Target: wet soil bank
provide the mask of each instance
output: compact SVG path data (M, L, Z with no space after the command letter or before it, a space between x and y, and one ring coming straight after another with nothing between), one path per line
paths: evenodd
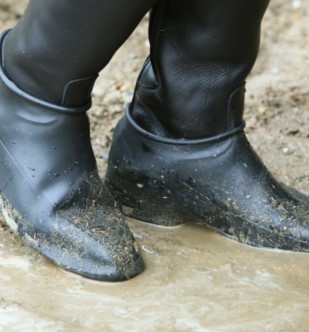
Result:
M111 284L88 281L59 269L26 247L4 226L0 226L0 331L208 331L307 331L309 324L309 255L296 254L250 248L230 241L202 227L190 225L171 229L158 228L129 220L129 224L134 232L143 251L147 267L142 275L128 282ZM247 132L250 140L267 165L278 179L309 195L309 0L273 0L264 22L261 52L256 65L248 80L246 110ZM122 115L124 104L130 100L136 77L148 50L146 38L147 17L134 34L102 74L94 88L94 105L90 113L94 148L102 176L114 126ZM4 30L14 24L23 11L26 1L2 0L0 6L0 29Z

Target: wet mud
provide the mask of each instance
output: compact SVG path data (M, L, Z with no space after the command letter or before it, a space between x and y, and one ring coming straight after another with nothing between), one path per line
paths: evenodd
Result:
M0 331L202 331L241 331L307 331L309 324L309 255L258 249L239 244L222 237L202 226L186 225L174 228L160 228L128 219L129 225L134 232L146 262L146 271L130 281L113 284L87 280L60 269L27 247L1 223L0 230ZM256 65L248 80L245 118L247 123L246 131L251 142L273 174L281 181L309 195L309 187L309 0L273 0L264 21L261 51ZM125 103L130 100L136 77L145 57L148 52L146 18L134 34L100 77L93 92L94 104L90 113L93 145L100 171L103 176L114 126L122 115ZM27 1L3 0L0 5L0 30L11 27L22 12Z

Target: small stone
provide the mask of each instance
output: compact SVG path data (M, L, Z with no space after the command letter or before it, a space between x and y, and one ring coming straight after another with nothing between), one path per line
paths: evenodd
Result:
M259 114L265 114L267 111L268 110L264 107L259 107L257 110Z

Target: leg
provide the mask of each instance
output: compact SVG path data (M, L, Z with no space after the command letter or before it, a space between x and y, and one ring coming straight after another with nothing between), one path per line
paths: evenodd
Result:
M143 270L144 265L132 233L115 210L115 204L99 177L90 141L88 118L86 112L91 103L91 90L98 73L106 64L117 49L129 35L142 17L155 1L142 0L130 1L130 11L124 10L129 1L106 1L50 0L32 0L22 18L14 29L1 36L0 81L0 162L1 166L0 189L0 203L6 222L24 241L50 260L71 271L93 279L112 281L123 280L133 277Z
M98 74L105 66L119 47L128 37L145 14L155 2L155 0L117 0L112 2L108 1L92 0L86 3L82 0L51 0L47 2L42 0L31 0L25 13L15 28L10 33L6 39L4 53L4 68L8 76L24 91L36 97L58 105L74 107L83 105L88 101L92 86Z
M251 245L298 251L309 251L309 201L307 197L279 183L273 178L249 144L243 131L243 114L245 87L245 80L255 61L258 52L260 36L260 24L269 0L248 1L244 0L206 0L184 1L176 2L166 0L158 3L153 12L150 30L151 54L140 74L132 103L127 109L126 116L117 127L111 152L106 182L121 203L123 212L134 217L157 224L174 225L182 222L191 221L209 226L226 236ZM124 137L131 137L130 141L125 141Z

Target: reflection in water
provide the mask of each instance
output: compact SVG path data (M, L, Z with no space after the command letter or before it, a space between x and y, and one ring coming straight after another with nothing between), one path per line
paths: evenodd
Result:
M142 248L147 267L146 271L140 276L127 282L113 284L90 281L61 270L21 244L17 239L6 230L0 229L0 331L151 331L305 331L309 325L309 256L305 254L284 253L247 247L233 242L219 236L205 228L191 225L170 229L160 228L132 221L129 222Z

